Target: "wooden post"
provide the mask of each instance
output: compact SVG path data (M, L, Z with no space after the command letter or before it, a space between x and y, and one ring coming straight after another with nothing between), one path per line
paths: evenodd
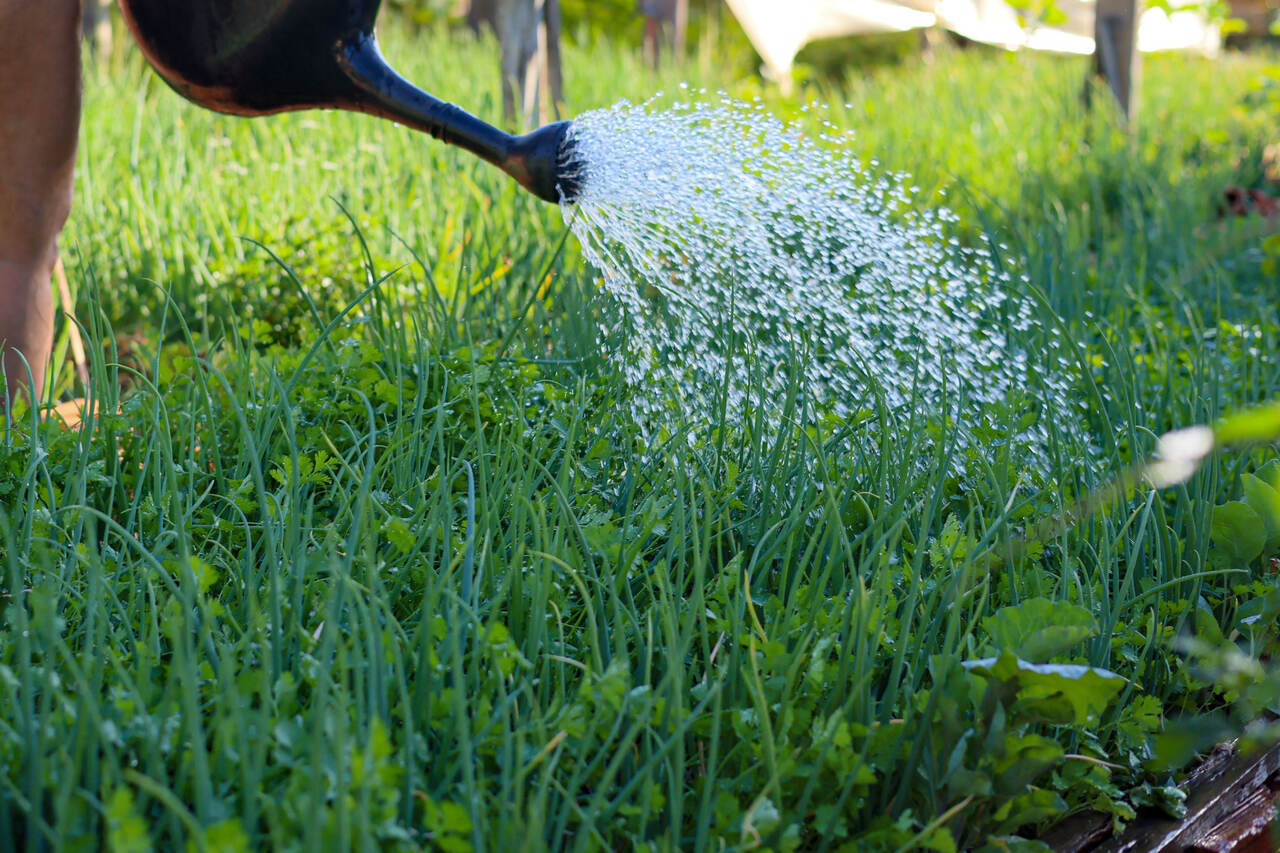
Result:
M555 119L560 119L560 107L564 102L563 69L561 42L561 19L560 0L546 0L545 21L547 36L546 40L545 73L552 109L551 114Z
M639 13L645 17L644 40L645 58L656 69L660 64L663 43L666 42L677 61L684 55L686 49L689 11L689 0L638 0L637 6Z
M496 0L471 0L467 5L466 19L468 25L475 33L480 34L482 26L487 25L496 30L495 18L496 14Z
M660 4L654 0L640 0L640 11L645 16L644 39L644 49L646 58L652 68L657 69L660 61L661 11Z
M1131 124L1137 121L1137 92L1139 80L1140 62L1137 46L1138 0L1097 0L1096 10L1094 74L1106 82L1119 103L1124 120Z
M104 0L85 0L82 6L82 29L83 35L92 52L98 57L109 57L112 49L112 29L109 6Z
M686 52L689 11L689 0L675 0L673 44L674 53L678 62L683 60Z
M508 124L518 124L527 129L541 123L548 114L554 113L561 98L562 74L560 64L560 17L558 0L498 0L494 20L502 55L503 111Z

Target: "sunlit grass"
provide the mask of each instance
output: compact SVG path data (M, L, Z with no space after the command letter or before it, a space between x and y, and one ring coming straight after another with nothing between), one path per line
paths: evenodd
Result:
M961 55L849 83L832 115L888 166L950 183L967 237L989 232L1049 321L1080 346L1079 410L1048 413L1050 470L1016 470L996 442L961 461L941 425L883 423L876 453L819 411L787 410L781 431L670 426L663 440L646 439L628 419L624 385L597 340L596 289L559 217L482 164L406 131L360 117L312 114L243 122L186 107L133 63L90 83L76 212L64 244L92 359L90 389L76 388L67 364L55 371L55 394L85 394L96 405L78 433L19 414L1 435L0 835L26 851L153 843L156 849L621 849L782 848L878 850L1023 833L1064 810L1160 802L1167 773L1144 770L1150 738L1169 716L1216 702L1170 646L1179 633L1239 630L1238 609L1276 587L1260 567L1220 564L1211 513L1268 454L1221 456L1188 483L1164 493L1137 491L1106 513L1035 543L1020 537L1147 453L1164 430L1280 394L1280 335L1257 224L1214 221L1221 181L1250 179L1254 117L1219 113L1186 80L1222 80L1215 97L1246 88L1253 65L1155 62L1143 82L1150 114L1135 144L1082 145L1074 100L1079 62ZM1109 669L1128 681L1086 720L1029 718L960 664L1010 651L993 613L1043 597L1081 629L1051 659ZM389 51L415 79L485 115L496 113L495 62L482 46L391 35ZM570 90L574 110L645 95L663 83L602 51L571 57ZM1102 468L1067 453L1067 418L1087 419ZM1256 652L1275 642L1266 624L1249 636Z

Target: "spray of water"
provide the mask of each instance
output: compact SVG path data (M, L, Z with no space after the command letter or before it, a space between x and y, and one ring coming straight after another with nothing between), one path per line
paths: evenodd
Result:
M678 104L673 108L623 104L576 118L571 138L583 164L577 201L564 212L613 305L602 342L612 341L632 395L633 414L651 427L681 417L712 421L725 404L730 422L763 413L773 423L796 394L817 407L846 417L875 408L949 424L966 441L965 425L991 404L1024 405L1031 388L1040 406L1067 411L1060 361L1039 347L1033 359L1016 342L1053 337L1037 324L1030 304L985 248L967 248L948 235L955 214L918 203L904 176L877 174L851 154L848 138L829 126L824 134L811 138L765 113L763 107L722 98L713 104ZM1030 447L1045 441L1043 426L1027 422L1020 437Z

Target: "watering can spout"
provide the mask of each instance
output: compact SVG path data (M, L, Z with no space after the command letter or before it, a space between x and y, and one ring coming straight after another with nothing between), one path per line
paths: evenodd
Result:
M538 198L555 203L573 201L580 189L581 163L573 148L569 122L557 122L520 137L509 135L463 110L412 85L392 69L379 50L373 31L379 0L119 0L124 16L145 55L166 83L188 99L217 111L249 116L312 108L344 108L393 120L467 150L502 169Z
M582 165L569 134L573 124L568 121L559 121L542 127L528 134L514 138L506 162L500 167L527 189L540 198L554 203L576 201L581 188Z
M573 200L578 192L581 167L569 136L571 122L563 121L549 124L522 136L512 136L501 131L453 104L444 102L414 86L390 68L383 58L372 35L362 34L337 45L338 64L357 92L346 107L397 121L425 132L449 144L463 148L499 167L538 198L554 203Z

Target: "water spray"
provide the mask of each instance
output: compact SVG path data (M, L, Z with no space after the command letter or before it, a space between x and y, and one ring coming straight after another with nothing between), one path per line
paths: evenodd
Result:
M1075 419L1069 392L1075 368L1069 342L1043 321L1025 281L987 240L965 245L954 234L957 215L923 197L908 178L859 161L849 134L816 117L812 134L772 116L763 104L685 88L686 103L622 104L576 116L569 136L583 166L574 206L564 214L608 297L600 343L634 392L630 404L636 421L659 429L673 422L778 425L790 407L836 417L850 426L862 451L876 453L881 432L933 425L935 437L955 448L959 469L965 457L986 458L994 441L1032 459L1048 453L1047 417Z
M507 134L469 113L414 86L394 70L381 54L373 31L380 0L120 0L124 16L146 57L164 80L185 98L214 110L246 117L313 108L345 109L393 120L466 150L497 166L539 198L556 204L575 198L579 165L568 139L571 122L555 122L520 137Z

